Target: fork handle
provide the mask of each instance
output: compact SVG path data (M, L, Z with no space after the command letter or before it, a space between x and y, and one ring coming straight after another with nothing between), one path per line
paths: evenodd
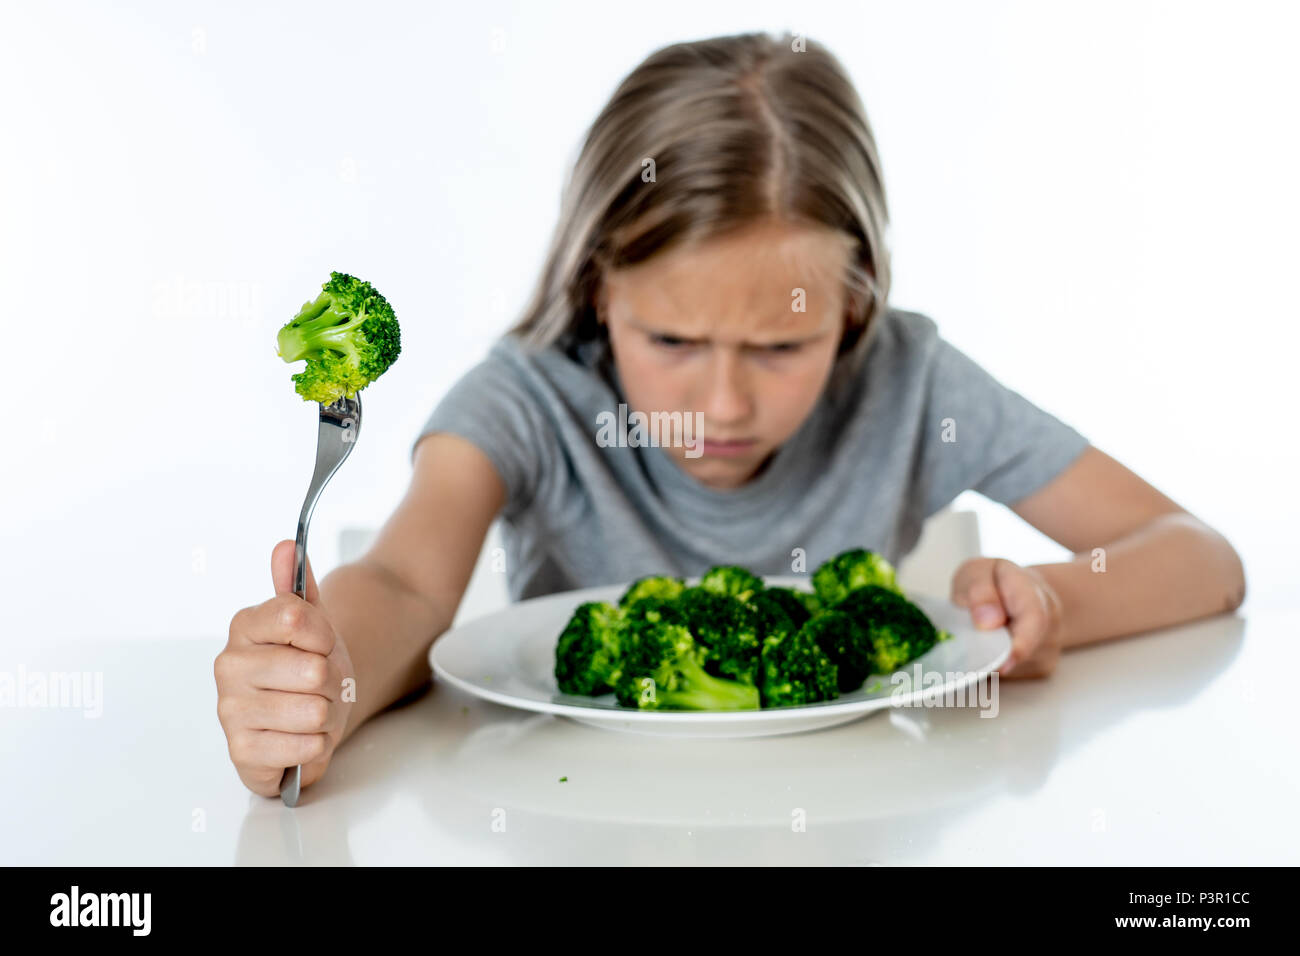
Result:
M306 556L306 543L308 526L310 519L310 511L305 504L303 512L300 516L297 528L294 557L293 590L295 595L305 600L306 586L305 582L307 565Z
M314 509L321 492L341 463L342 458L333 455L329 446L322 436L327 428L327 417L333 418L328 427L337 427L341 420L351 425L353 442L359 430L361 411L360 398L342 399L334 405L322 407L322 420L318 437L316 464L311 482L300 512L295 543L293 590L298 597L305 599L306 555L307 532ZM296 807L301 793L301 764L286 768L280 783L280 794L285 807Z
M299 598L305 598L306 554L306 540L311 511L314 500L304 503L304 507L298 523L296 536L293 581L293 591ZM301 793L301 765L296 765L285 769L280 784L280 793L284 805L288 807L296 807Z

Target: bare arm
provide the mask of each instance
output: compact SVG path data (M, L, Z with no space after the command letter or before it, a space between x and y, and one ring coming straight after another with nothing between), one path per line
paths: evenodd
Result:
M1062 603L1063 648L1172 625L1238 608L1245 598L1246 583L1242 561L1228 540L1102 451L1090 447L1073 465L1042 490L1014 505L1015 513L1076 554L1070 561L1032 566L1054 589Z
M487 532L504 501L505 487L489 459L474 445L455 434L431 434L417 445L411 485L363 558L333 570L320 583L321 602L350 654L356 680L356 695L341 739L345 739L368 719L427 683L432 678L426 655L434 639L449 628L468 583Z

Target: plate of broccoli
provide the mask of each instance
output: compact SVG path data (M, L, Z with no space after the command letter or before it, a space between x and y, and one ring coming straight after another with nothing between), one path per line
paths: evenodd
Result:
M477 696L508 706L566 716L589 725L648 734L723 737L772 735L832 726L890 706L948 693L988 675L1007 658L1012 643L1006 628L982 631L970 624L966 610L927 595L904 595L890 562L869 550L853 548L825 562L809 577L761 577L740 566L715 566L700 577L648 576L629 583L564 592L526 600L451 630L434 642L429 659L437 676ZM913 680L919 666L924 682Z

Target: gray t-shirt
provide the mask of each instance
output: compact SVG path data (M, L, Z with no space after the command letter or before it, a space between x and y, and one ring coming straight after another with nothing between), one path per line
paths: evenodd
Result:
M503 338L441 398L416 439L440 430L471 440L493 462L508 491L501 517L509 593L514 601L567 589L626 582L646 574L698 575L714 564L738 563L764 575L809 573L823 560L849 548L866 547L897 564L919 539L922 522L968 488L1009 506L1047 484L1089 445L1084 435L1005 386L939 335L935 321L919 313L890 310L883 314L860 371L838 391L826 390L806 421L747 485L731 490L710 488L686 474L661 446L614 445L597 440L600 413L615 414L625 398L607 347L591 341L532 350L510 335Z

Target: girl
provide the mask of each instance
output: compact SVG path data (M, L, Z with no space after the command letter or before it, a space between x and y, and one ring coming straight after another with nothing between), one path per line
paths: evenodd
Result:
M940 337L932 319L888 307L890 274L881 168L865 112L843 68L823 47L800 38L752 34L674 45L654 53L625 79L591 128L564 193L560 221L534 296L520 322L438 403L414 444L411 487L365 556L316 582L308 568L306 601L291 593L292 540L272 550L273 598L233 616L228 646L215 662L220 717L239 776L254 792L274 796L285 768L301 763L304 787L323 775L336 746L368 718L429 681L428 648L454 617L492 520L502 517L511 595L516 599L654 574L697 575L713 564L740 563L764 574L790 574L852 547L868 547L896 563L916 544L923 521L968 488L1002 503L1078 556L1067 562L1025 568L1003 558L974 558L955 570L950 597L981 627L1009 627L1014 649L1001 674L1027 677L1051 674L1063 648L1237 608L1245 597L1243 565L1227 540L1054 417L1004 386ZM622 428L641 414L670 424L653 435ZM341 699L345 677L356 679L356 703Z

